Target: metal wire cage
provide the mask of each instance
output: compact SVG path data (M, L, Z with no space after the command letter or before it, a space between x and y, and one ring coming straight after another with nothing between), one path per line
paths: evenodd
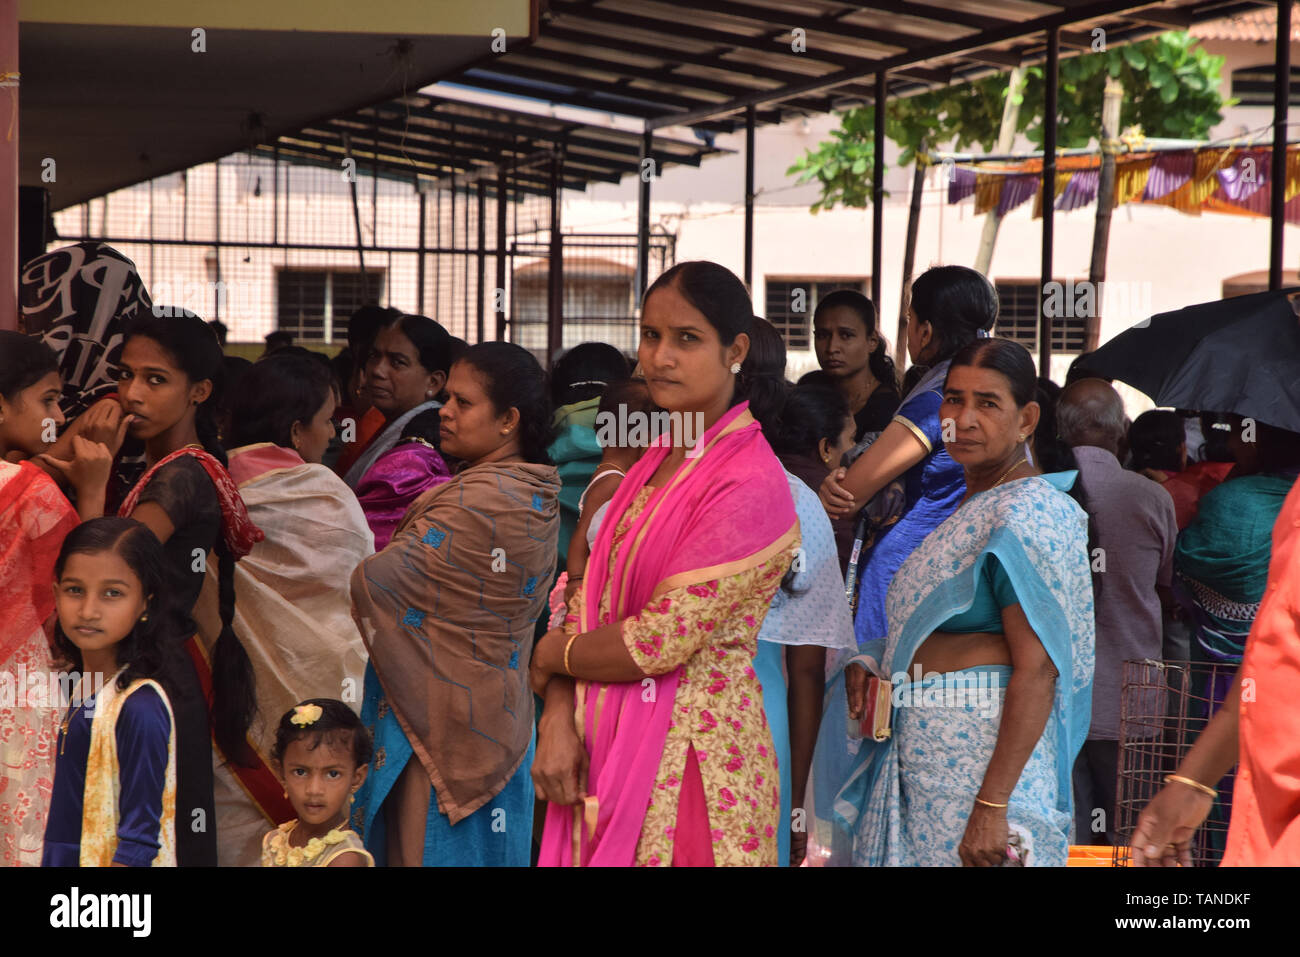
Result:
M1129 846L1141 811L1164 785L1164 776L1172 774L1223 701L1237 669L1235 664L1158 660L1125 661L1122 678L1116 832L1120 839L1111 854L1114 866L1127 866ZM1220 796L1192 843L1193 866L1216 866L1224 855L1235 769L1216 785Z

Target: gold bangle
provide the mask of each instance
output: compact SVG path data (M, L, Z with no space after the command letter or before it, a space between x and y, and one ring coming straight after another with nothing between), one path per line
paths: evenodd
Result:
M1211 797L1217 800L1218 794L1217 790L1188 777L1175 774L1169 774L1164 779L1165 783L1178 783L1183 784Z
M991 808L1002 809L1007 808L1009 805L1005 803L996 803L987 801L981 798L977 795L974 800L980 804Z
M568 639L565 647L563 659L563 665L566 675L573 676L570 666L570 652L572 645L578 636L577 632Z

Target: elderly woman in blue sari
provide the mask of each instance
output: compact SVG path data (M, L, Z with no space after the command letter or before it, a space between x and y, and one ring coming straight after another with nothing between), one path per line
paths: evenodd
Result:
M1063 491L1075 485L1076 471L1042 475L1027 460L1025 444L1038 422L1033 362L1023 347L1003 339L974 342L951 359L940 414L951 425L947 450L965 471L966 492L959 507L904 561L887 594L888 639L867 644L846 670L849 718L862 719L874 687L868 672L892 676L890 737L863 741L853 773L835 801L836 824L850 836L853 863L867 865L1065 865L1071 824L1071 768L1088 730L1094 657L1094 630L1086 510Z
M352 576L353 612L369 654L361 718L374 732L375 751L353 809L352 822L380 866L528 866L533 805L534 701L527 682L536 618L542 613L556 562L560 479L546 458L550 416L542 369L528 351L511 343L487 342L470 347L453 365L447 386L448 402L441 408L443 449L466 464L453 479L427 490L413 503L385 549L361 563Z

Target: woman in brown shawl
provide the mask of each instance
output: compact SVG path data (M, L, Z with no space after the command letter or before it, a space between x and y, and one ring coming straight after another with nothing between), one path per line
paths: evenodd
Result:
M531 840L534 701L527 682L535 622L542 612L557 558L559 477L546 458L550 414L543 371L528 351L510 343L488 342L469 348L451 369L446 389L450 398L441 411L441 448L467 464L454 478L425 492L410 507L386 548L357 567L352 579L353 611L369 653L362 718L375 736L375 753L353 811L353 824L380 866L528 866Z

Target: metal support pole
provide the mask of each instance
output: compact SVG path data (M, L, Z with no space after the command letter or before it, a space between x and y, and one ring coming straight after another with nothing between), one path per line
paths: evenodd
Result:
M1270 236L1269 289L1281 289L1284 248L1285 193L1287 165L1288 113L1290 91L1292 0L1278 0L1274 76L1273 146L1271 159Z
M0 129L6 132L0 135L0 329L16 330L18 324L20 255L19 250L19 139L20 135L19 82L19 0L0 0L0 75L5 76L0 82Z
M505 293L507 270L507 206L508 182L503 160L498 163L497 185L496 232L496 287L493 292L494 310L496 319L495 330L495 340L504 341L506 337Z
M426 249L427 195L425 191L419 189L419 184L417 179L416 187L418 194L418 242L417 265L417 313L425 316Z
M875 77L874 147L872 181L872 246L871 289L872 299L878 310L881 297L882 282L883 226L883 188L885 137L885 123L887 103L887 73L880 70Z
M220 185L221 166L219 158L214 164L214 219L215 283L213 291L214 300L213 319L221 319L221 297L220 293L221 285L221 219L222 209ZM107 209L105 196L105 207L104 224L106 230L107 220Z
M362 301L369 303L368 279L365 267L363 245L355 167L354 165L350 178L350 194L354 221L355 239L361 282ZM350 136L344 133L343 142L346 155L350 158L352 153Z
M1039 304L1039 375L1050 378L1051 340L1052 321L1046 310L1046 291L1053 277L1053 256L1058 94L1059 37L1057 27L1051 27L1046 31L1047 55L1044 69L1045 93L1044 120L1044 149L1042 179L1042 218L1040 283L1038 300Z
M647 130L643 135L641 167L641 178L638 195L637 236L637 254L634 292L638 306L648 284L649 250L649 233L652 168L645 161L651 158L653 143L653 133Z
M744 282L753 294L753 251L755 174L755 138L756 108L751 104L746 110L745 199L744 240Z
M273 158L273 218L272 245L278 245L279 219L279 150L278 142L274 149Z
M563 257L563 241L561 231L561 215L564 149L562 144L555 149L550 166L550 193L551 201L548 285L547 342L547 368L550 368L563 343L564 270Z
M477 220L476 224L477 252L477 282L476 317L477 343L485 340L485 309L486 257L485 253L486 233L485 215L486 203L486 183L481 178L477 184Z

